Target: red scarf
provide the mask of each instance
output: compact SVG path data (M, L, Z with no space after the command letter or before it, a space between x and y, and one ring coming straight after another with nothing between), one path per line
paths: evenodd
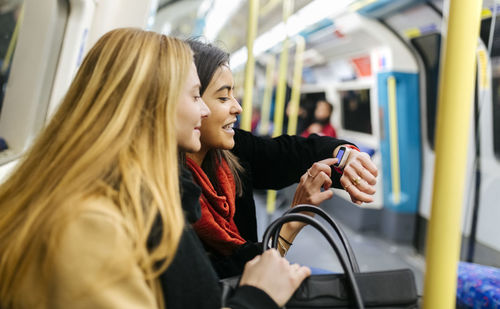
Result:
M227 163L223 158L216 167L216 176L222 196L218 194L208 177L198 164L186 157L187 165L192 172L194 180L202 188L202 193L200 198L201 212L201 218L193 224L193 226L198 235L205 245L216 253L224 255L228 255L232 254L234 248L238 247L246 242L241 236L234 221L235 205L235 198L236 192L234 179Z

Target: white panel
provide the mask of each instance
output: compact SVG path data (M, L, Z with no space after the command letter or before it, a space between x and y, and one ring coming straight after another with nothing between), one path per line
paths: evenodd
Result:
M0 131L10 147L10 157L5 157L4 152L0 154L0 165L20 155L27 148L43 126L46 114L50 92L55 72L59 53L61 46L68 9L66 1L40 0L26 0L24 21L19 33L18 41L12 64L0 121Z
M359 32L364 32L373 40L365 40L356 33L356 37L353 37L352 40L360 40L358 45L363 46L366 50L376 48L385 47L388 65L385 69L389 71L395 71L413 73L418 71L416 60L406 46L390 31L380 23L371 19L363 17L357 14L349 14L335 20L335 24L340 28L342 32L350 33L356 30Z
M131 27L144 28L147 26L152 4L157 3L150 0L98 0L96 5L95 14L92 26L89 33L88 47L93 46L98 39L104 34L112 29L124 27Z
M499 174L495 175L495 176L484 173L482 181L481 198L477 226L477 234L476 240L483 244L500 252L500 208L499 204L500 198L500 179ZM494 169L498 171L499 167L497 162ZM489 165L485 163L486 167Z
M60 57L50 100L47 119L55 112L67 90L83 58L88 36L89 29L92 21L95 8L95 2L86 0L70 0L70 13L68 20L64 37L63 46Z
M6 164L0 165L0 184L2 184L4 182L14 169L16 165L18 162L18 160L13 160Z
M427 5L421 5L419 6L413 7L390 17L385 20L389 26L399 33L401 37L408 39L413 37L432 33L441 32L442 24L442 17Z

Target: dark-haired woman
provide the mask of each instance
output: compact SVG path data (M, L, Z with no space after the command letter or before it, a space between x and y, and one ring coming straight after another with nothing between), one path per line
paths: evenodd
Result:
M205 246L218 273L222 277L241 273L244 263L260 252L257 245L257 229L253 189L280 189L300 181L292 206L299 203L319 204L333 195L332 191L320 189L332 186L345 188L355 203L372 202L377 173L377 169L367 154L360 153L355 146L345 141L314 135L308 138L284 135L273 139L261 138L233 127L237 117L241 112L241 107L234 97L234 83L232 73L229 67L229 54L215 46L194 40L187 41L194 52L196 65L201 84L200 94L212 113L203 122L201 128L201 151L187 154L187 165L192 172L196 182L202 189L202 195L200 199L202 215L200 220L196 221L193 226ZM303 225L289 222L282 230L280 244L282 254L288 249L294 238ZM333 170L329 168L342 145L351 151L349 157L342 162L342 170Z

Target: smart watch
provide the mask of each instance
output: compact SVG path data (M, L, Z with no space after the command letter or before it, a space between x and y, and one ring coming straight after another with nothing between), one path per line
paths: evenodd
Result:
M338 151L336 157L338 160L338 162L333 165L337 167L342 170L345 166L351 150L350 148L343 146L341 146Z

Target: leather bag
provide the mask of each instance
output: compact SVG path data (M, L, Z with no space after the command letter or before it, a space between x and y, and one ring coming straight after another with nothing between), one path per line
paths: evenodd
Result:
M263 250L267 250L271 246L277 249L279 233L283 224L293 221L300 221L308 224L320 232L334 250L344 271L342 274L330 274L312 275L305 279L286 305L285 308L393 308L419 308L419 301L413 273L410 269L406 269L370 272L361 272L351 247L344 233L340 227L328 214L318 207L310 205L299 205L290 209L282 216L270 224L263 235ZM239 276L221 280L223 295L222 303L225 304L226 299L232 294L239 282ZM330 232L317 219L298 212L312 212L322 217L334 230L340 241L336 241Z

